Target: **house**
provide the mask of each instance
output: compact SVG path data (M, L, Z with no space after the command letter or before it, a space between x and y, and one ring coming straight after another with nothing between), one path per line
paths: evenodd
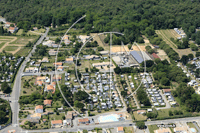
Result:
M85 43L88 38L89 40L90 36L83 35L79 35L81 36L78 36L78 40L79 38L81 42Z
M71 58L66 58L65 63L73 63L74 60L72 56Z
M180 127L175 127L174 129L174 133L179 133L180 132L185 133L189 133L186 126L182 126Z
M59 128L63 126L63 124L62 120L52 120L51 123L51 127L54 128Z
M52 100L44 100L44 105L47 106L51 106Z
M43 105L37 105L35 108L35 113L43 113Z
M33 27L33 30L36 31L39 29L37 27Z
M154 59L158 58L159 59L161 58L155 53L152 54L152 55Z
M164 95L168 95L166 96L171 95L171 89L163 89L163 91Z
M8 31L11 33L13 33L19 29L16 27L9 27Z
M60 66L56 69L59 71L63 71L64 70L63 66Z
M48 77L44 76L38 76L36 79L36 81L40 81L45 82L46 81Z
M109 62L103 62L101 63L93 63L92 66L95 67L101 67L102 65L102 67L106 66L110 66L110 64L112 68L113 64Z
M50 49L49 51L49 55L53 55L52 56L57 54L57 51L53 50L55 49Z
M48 92L50 92L54 93L55 91L55 87L52 85L47 85L45 90Z
M170 129L171 128L160 128L156 130L154 130L154 133L172 133Z
M33 119L39 119L37 120L41 119L41 113L35 113L31 115L30 118Z
M85 124L89 123L89 119L88 118L84 118L82 119L78 119L78 123L81 124Z
M6 28L9 28L11 23L10 22L6 22L5 25Z
M45 46L52 47L53 44L55 44L55 41L49 40L48 41L41 43Z
M89 55L91 56L86 56L85 59L88 60L96 60L100 59L100 57L96 55Z
M110 52L106 51L100 51L99 53L102 55L106 55Z
M55 62L57 63L53 63L53 65L60 66L64 65L63 64L62 62Z
M63 78L59 75L55 76L54 76L52 80L53 82L57 80L59 81Z
M44 57L41 62L49 62L48 57Z
M123 133L124 132L123 127L117 127L117 132Z
M146 110L139 110L138 109L137 114L142 114L146 113Z
M28 67L30 68L26 68L25 71L26 72L30 73L34 73L39 72L39 69L36 67Z

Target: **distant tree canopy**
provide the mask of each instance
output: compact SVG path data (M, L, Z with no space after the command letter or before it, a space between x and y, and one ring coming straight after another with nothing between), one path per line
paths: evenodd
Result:
M68 23L70 25L86 13L87 17L80 22L74 26L77 28L83 28L83 32L87 33L94 32L112 31L119 32L123 32L125 36L123 41L127 42L131 42L135 41L143 43L143 40L140 36L140 31L143 31L147 36L151 36L155 33L154 29L163 29L172 28L179 27L177 28L183 27L189 37L192 36L196 43L200 44L199 33L195 35L195 28L200 27L200 23L199 0L182 0L178 1L166 0L150 0L140 1L136 0L126 1L114 0L116 1L106 0L99 1L89 0L84 1L78 0L63 0L54 1L42 0L31 0L27 1L19 0L15 0L9 1L5 0L1 0L0 3L1 7L0 11L0 15L4 17L9 21L17 23L17 27L25 29L23 30L26 31L30 29L32 24L38 24L44 26L49 26L52 24L53 27ZM123 39L119 36L117 36L113 39L113 43L117 44L121 43L120 39Z

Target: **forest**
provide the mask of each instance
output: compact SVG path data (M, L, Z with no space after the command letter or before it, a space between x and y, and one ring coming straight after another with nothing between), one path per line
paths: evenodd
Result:
M24 28L26 32L33 24L43 26L57 25L66 24L66 23L70 25L86 13L86 18L76 25L76 28L83 28L83 31L90 33L91 32L117 31L125 33L125 40L128 42L132 42L136 40L140 40L140 35L142 31L148 34L152 34L154 29L161 29L178 28L183 27L187 34L191 37L198 42L198 35L194 34L196 27L200 27L200 23L199 0L176 0L178 1L170 0L127 0L123 1L119 0L104 0L100 1L96 0L87 0L83 1L79 0L60 0L56 1L44 0L1 0L0 3L1 6L0 11L0 15L4 17L9 21L17 23L19 28Z

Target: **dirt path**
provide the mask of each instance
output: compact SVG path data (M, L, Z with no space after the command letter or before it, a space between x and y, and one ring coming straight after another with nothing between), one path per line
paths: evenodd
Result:
M33 31L30 30L30 32L34 33L35 34L39 34L40 35L44 33L40 33Z
M106 50L109 50L109 46L108 48L105 44L104 46L104 42L102 42L102 41L98 35L96 34L98 33L91 33L90 36L94 36L93 40L97 41L98 45L102 47Z
M11 38L15 38L9 42L7 42L0 48L0 52L2 52L5 47L9 45L9 43L13 42L18 39L16 38L18 37L13 37Z
M8 52L13 54L13 55L18 52L21 48L21 46L20 46L14 51L6 51Z

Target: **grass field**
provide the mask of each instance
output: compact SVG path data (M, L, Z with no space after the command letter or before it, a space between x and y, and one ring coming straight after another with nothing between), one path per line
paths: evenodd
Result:
M16 38L18 39L16 40L11 43L8 44L15 44L26 45L29 41L33 42L34 40L38 38L38 36L28 36L30 37L24 36L20 36Z
M146 120L147 118L148 117L141 114L137 114L136 110L134 113L135 120Z
M174 33L172 29L167 29L169 30L156 30L156 34L161 38L164 40L162 41L164 41L172 48L174 48L172 49L178 53L181 58L183 54L184 55L187 55L191 53L192 55L193 53L189 48L185 49L177 49L177 45L170 40L171 36L173 38L177 38L178 36L178 35L175 31Z
M133 127L124 127L124 132L127 133L134 133L134 131Z
M19 29L17 33L15 34L17 35L21 35L23 33L23 29Z
M150 133L154 133L154 130L160 129L156 126L158 125L148 125L148 126Z
M24 76L23 78L22 76L21 85L21 93L20 94L21 96L25 95L29 95L35 91L36 91L36 86L32 85L34 86L31 85L34 84L36 77L30 76ZM25 80L26 81L28 81L30 86L28 87L24 87ZM25 91L27 93L22 93Z
M18 46L7 46L3 49L6 51L14 51L18 49Z
M28 47L25 47L21 48L17 53L16 51L15 55L26 56L29 52L29 51L32 49Z
M2 47L5 43L6 42L2 42L1 44L0 42L0 48L2 48Z
M198 131L195 126L192 122L188 122L187 124L189 127L190 128L195 128L196 130L197 131Z

